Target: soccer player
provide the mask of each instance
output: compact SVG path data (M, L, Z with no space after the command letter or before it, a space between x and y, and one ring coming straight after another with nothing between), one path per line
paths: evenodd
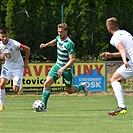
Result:
M125 114L127 112L127 108L126 108L124 100L124 96L121 83L122 81L127 79L131 77L133 77L133 36L128 32L124 30L119 29L119 25L117 19L113 17L110 18L106 20L106 25L108 32L112 34L112 37L110 41L111 45L112 45L118 49L118 52L111 53L109 52L104 52L99 55L103 58L102 59L114 58L121 57L123 62L123 65L118 68L113 75L110 80L112 87L114 91L115 96L117 100L118 106L118 108L117 108L113 111L108 112L108 114L113 115L121 114ZM127 57L130 60L128 61L127 62Z
M44 47L50 46L54 46L57 45L57 60L56 62L49 72L45 82L44 83L44 88L42 94L42 101L44 102L45 106L45 110L47 110L47 102L50 95L50 88L53 83L62 75L65 83L67 93L70 94L81 91L82 90L85 94L86 95L88 94L88 90L85 83L79 86L73 84L74 77L73 70L73 66L75 59L74 44L71 40L67 35L68 31L68 27L66 23L61 23L60 25L59 23L57 27L58 31L58 36L53 40L45 44L42 43L40 46L41 50Z
M4 110L4 106L5 90L6 84L11 77L13 80L13 91L16 93L21 91L22 89L22 85L23 73L23 69L28 67L28 62L30 54L30 48L22 44L17 41L10 38L8 32L6 28L2 28L1 30L0 28L0 40L1 38L0 45L0 57L1 61L3 58L5 61L5 62L2 68L1 74L0 91L0 110ZM24 51L25 53L25 61L23 61L20 50Z

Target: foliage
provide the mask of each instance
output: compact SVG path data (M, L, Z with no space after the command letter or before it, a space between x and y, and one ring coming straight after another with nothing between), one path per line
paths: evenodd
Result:
M43 58L53 61L57 60L56 59L56 47L51 47L40 50L39 46L42 42L45 43L54 39L57 35L57 24L63 21L68 24L69 28L69 35L75 44L75 48L76 58L80 60L90 60L93 58L99 59L99 54L104 51L108 51L108 50L112 52L116 51L109 43L110 37L111 37L108 33L106 29L105 23L106 19L113 16L117 18L120 24L120 28L128 31L133 35L133 27L132 29L133 21L133 0L94 0L96 1L88 0L61 0L63 1L57 0L39 0L35 1L31 0L0 0L0 27L6 27L9 29L10 37L16 39L20 42L29 46L33 55L38 55L39 56L38 60L42 62ZM61 9L62 3L64 6L64 10L62 13L62 7ZM32 62L34 60L31 58Z

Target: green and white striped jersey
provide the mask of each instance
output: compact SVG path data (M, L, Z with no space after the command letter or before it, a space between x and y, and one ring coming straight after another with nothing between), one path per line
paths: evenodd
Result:
M71 54L75 54L74 49L74 44L68 36L65 40L61 41L60 36L58 36L56 37L57 47L57 58L56 65L60 67L64 66L65 65L66 65L69 60L69 55Z

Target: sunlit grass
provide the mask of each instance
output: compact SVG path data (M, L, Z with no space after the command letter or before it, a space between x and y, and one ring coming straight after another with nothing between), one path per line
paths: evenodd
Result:
M5 110L0 112L0 133L8 133L12 132L27 133L82 133L88 133L86 132L93 133L119 133L117 132L126 133L131 133L133 130L133 100L131 95L126 95L125 98L126 104L128 109L128 113L126 115L108 116L107 112L117 107L116 101L114 97L114 95L110 94L102 93L100 94L90 94L90 95L86 97L82 95L60 95L62 94L56 95L51 95L48 105L48 112L34 112L32 109L32 105L35 100L40 99L41 99L41 95L27 95L13 96L15 95L6 96L5 103Z

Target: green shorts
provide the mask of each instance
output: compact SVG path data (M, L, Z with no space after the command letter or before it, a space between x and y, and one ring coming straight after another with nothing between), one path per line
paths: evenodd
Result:
M70 69L64 70L62 74L63 80L67 88L71 88L73 86L73 82L74 78L73 70L71 67ZM57 73L60 68L60 67L55 64L54 65L49 72L48 75L49 76L53 78L54 82L60 78Z

